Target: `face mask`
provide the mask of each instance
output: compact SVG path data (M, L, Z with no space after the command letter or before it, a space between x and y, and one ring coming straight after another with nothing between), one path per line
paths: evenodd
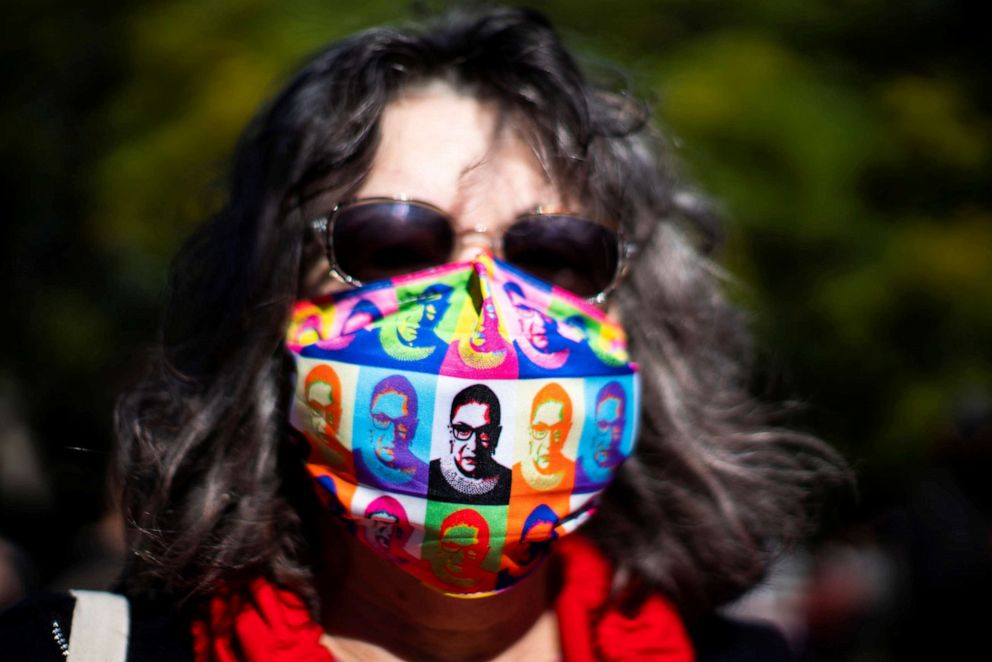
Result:
M632 450L639 410L639 381L621 327L585 301L483 254L472 262L451 264L296 304L286 343L295 360L297 375L291 423L309 442L308 469L326 506L340 516L367 547L435 589L454 595L483 595L510 587L538 565L554 540L573 531L594 512L597 497Z

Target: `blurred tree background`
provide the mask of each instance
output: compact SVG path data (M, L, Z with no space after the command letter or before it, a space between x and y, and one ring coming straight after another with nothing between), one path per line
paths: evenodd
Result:
M968 403L987 403L992 387L992 88L978 3L907 0L896 4L875 0L628 0L624 2L547 0L526 3L549 14L572 45L595 61L611 60L630 72L638 92L655 99L659 122L679 149L686 175L714 197L730 220L724 259L734 276L733 295L753 313L764 372L757 382L770 398L793 397L806 405L793 421L841 447L859 470L862 496L852 520L897 502L927 470L936 444ZM220 201L225 161L250 114L321 44L370 25L404 20L437 3L225 0L40 1L6 4L2 44L3 261L0 288L5 310L0 357L0 499L0 535L27 551L32 587L46 586L81 554L78 532L105 511L113 398L134 374L154 333L168 261L191 228ZM24 441L37 455L37 480L31 483Z

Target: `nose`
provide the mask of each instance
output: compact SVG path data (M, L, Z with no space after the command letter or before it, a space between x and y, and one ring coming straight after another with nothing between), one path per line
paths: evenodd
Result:
M451 565L460 570L464 564L465 558L465 552L463 548L459 547L457 551L453 552L451 556Z
M492 231L483 226L478 226L459 233L456 239L453 261L458 262L469 261L484 253L495 256L497 241Z

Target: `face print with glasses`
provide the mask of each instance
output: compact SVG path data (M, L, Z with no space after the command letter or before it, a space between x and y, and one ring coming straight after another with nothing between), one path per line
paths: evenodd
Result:
M592 403L594 415L594 425L584 432L579 455L580 459L576 481L579 491L587 491L600 488L608 482L613 473L629 452L630 448L623 448L628 424L627 413L629 399L626 389L617 381L609 381L597 391L595 399Z
M454 219L445 211L429 203L414 200L373 197L340 203L328 214L312 221L312 227L323 238L333 275L354 286L422 270L449 262L453 256L457 238ZM615 286L634 247L623 239L619 231L571 213L539 210L519 215L502 234L494 248L502 259L543 280L595 302L602 302Z
M477 468L477 459L479 455L488 454L492 452L493 441L497 438L496 427L490 423L474 427L468 423L458 422L447 426L451 433L451 444L459 449L455 456L455 463L465 476L474 476ZM463 415L479 418L484 416L484 405L477 405L474 412L470 411Z
M359 451L356 455L356 469L360 480L370 485L400 491L405 493L423 495L427 482L427 463L416 455L411 447L419 426L419 398L413 384L403 375L391 375L378 382L372 391L368 413L370 424L367 446L361 439Z
M437 500L462 503L502 505L508 503L512 470L499 464L493 457L502 431L500 403L495 393L483 384L474 384L457 393L452 401L449 423L449 442L446 453L430 463L429 495Z
M520 475L533 490L545 491L558 488L564 479L570 462L562 452L572 426L573 408L571 398L560 384L552 382L541 388L533 398L528 429L527 456L520 461Z
M339 436L343 410L342 402L343 394L341 379L335 370L329 365L316 365L306 376L303 387L303 395L306 405L307 418L304 435L323 462L332 468L343 469L350 466L352 454L340 441Z

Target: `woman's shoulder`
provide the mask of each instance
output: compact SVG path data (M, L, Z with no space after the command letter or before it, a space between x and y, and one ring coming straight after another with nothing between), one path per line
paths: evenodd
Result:
M164 600L129 600L120 594L105 592L59 592L34 594L0 613L0 649L5 660L57 661L64 660L72 637L74 621L77 625L82 621L76 612L81 596L118 610L120 618L128 634L125 647L126 659L153 662L193 662L189 618L169 602ZM108 618L98 611L97 619Z

